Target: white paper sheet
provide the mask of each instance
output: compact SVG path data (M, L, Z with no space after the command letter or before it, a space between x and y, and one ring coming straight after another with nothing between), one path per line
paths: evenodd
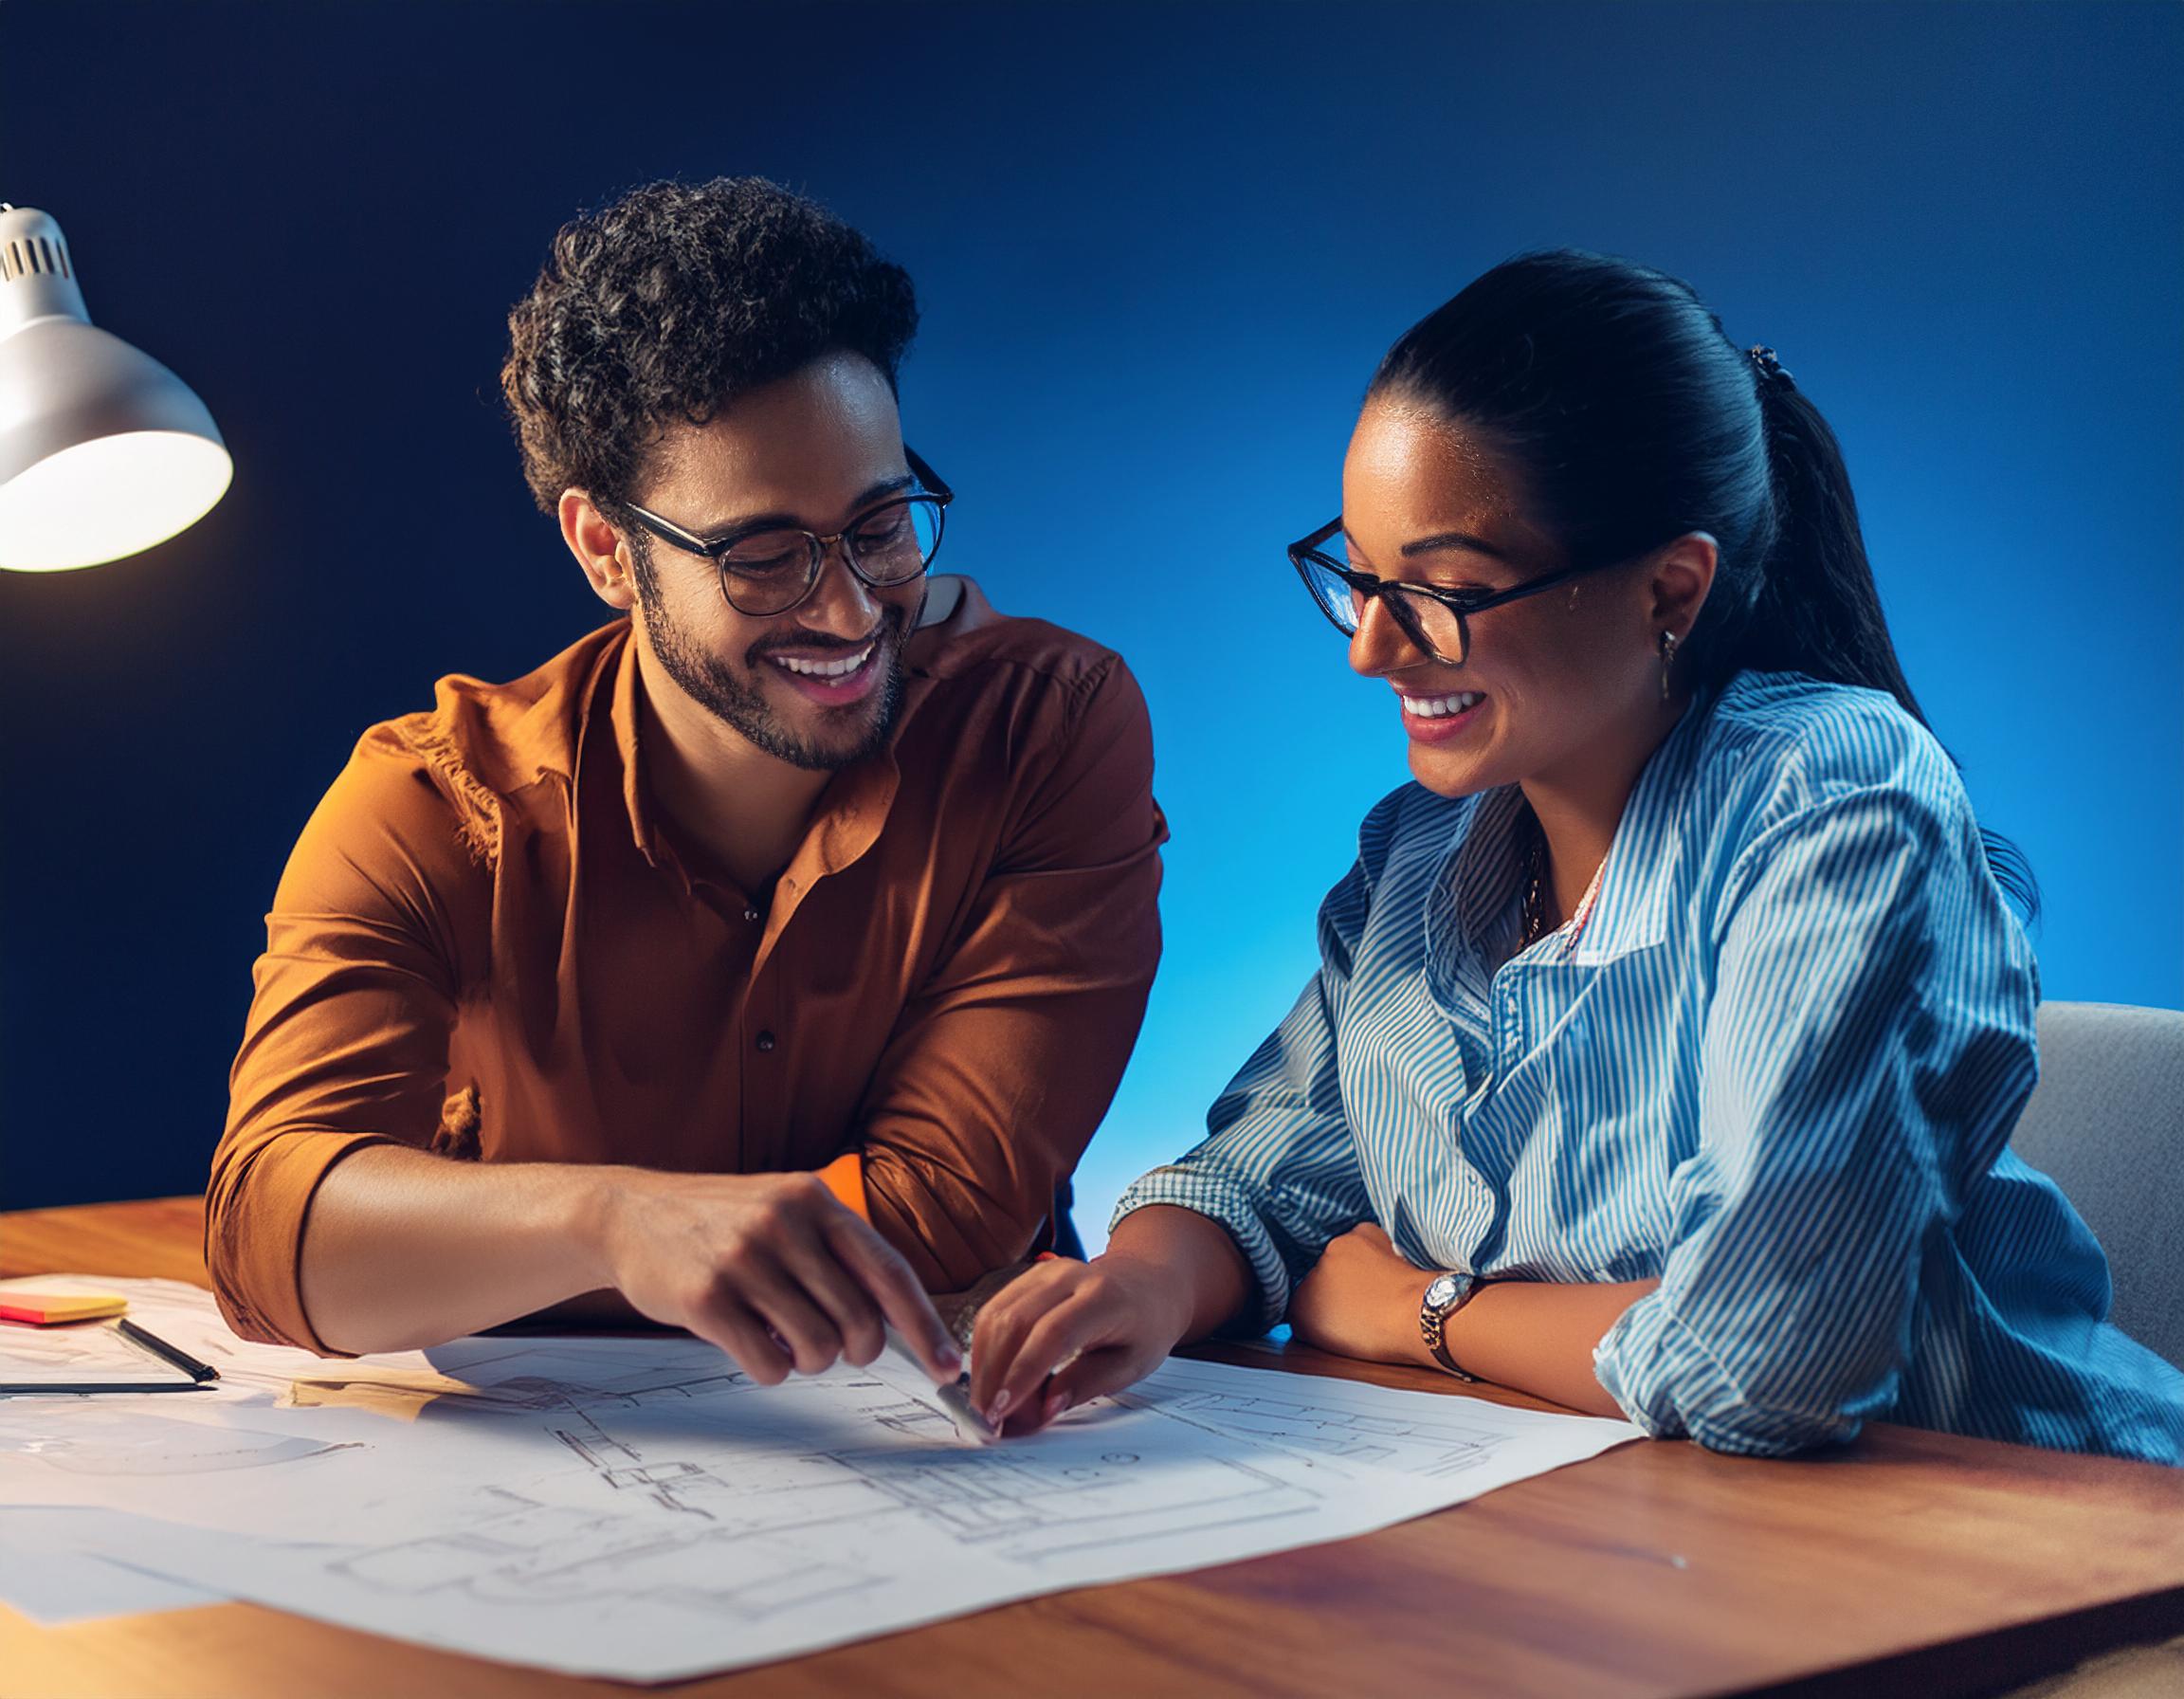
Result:
M158 1386L183 1390L196 1387L194 1377L122 1333L115 1320L96 1320L47 1327L0 1323L0 1398L19 1395L19 1389L87 1385L115 1390Z
M243 1401L264 1396L281 1397L299 1379L320 1370L337 1371L355 1364L383 1377L407 1371L433 1379L432 1363L420 1352L396 1353L331 1362L297 1348L246 1343L228 1328L209 1294L196 1285L155 1279L125 1279L77 1274L52 1274L0 1280L0 1291L15 1288L55 1293L113 1292L128 1299L128 1316L171 1344L221 1371L221 1380L185 1397L188 1403Z
M1040 1436L982 1447L965 1443L930 1385L891 1360L760 1389L697 1341L479 1339L398 1361L329 1363L285 1352L291 1380L233 1397L11 1400L0 1413L0 1504L83 1507L80 1545L150 1571L362 1629L519 1663L636 1680L664 1680L750 1665L1061 1588L1201 1566L1366 1532L1637 1438L1628 1423L1508 1411L1481 1401L1215 1364L1172 1361L1129 1395L1094 1403ZM218 1361L202 1332L184 1347Z
M47 1626L221 1602L221 1596L111 1562L85 1549L81 1534L98 1544L99 1530L83 1523L84 1511L11 1508L0 1526L0 1602Z

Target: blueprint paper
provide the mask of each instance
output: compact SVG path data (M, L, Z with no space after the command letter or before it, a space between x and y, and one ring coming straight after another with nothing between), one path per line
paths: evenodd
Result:
M1354 1469L1394 1471L1415 1481L1445 1482L1459 1489L1430 1507L1455 1503L1643 1436L1643 1431L1624 1421L1509 1408L1468 1397L1389 1389L1335 1379L1173 1359L1124 1397L1144 1399L1175 1418L1209 1428L1241 1444L1269 1444Z
M169 1385L180 1390L194 1388L194 1377L124 1335L113 1320L97 1320L48 1326L0 1324L0 1389L55 1387L71 1383L112 1387ZM0 1398L22 1395L1 1389Z
M171 1418L186 1419L208 1404L275 1403L294 1395L312 1400L318 1371L350 1369L376 1377L391 1404L403 1397L396 1390L406 1379L414 1383L413 1401L446 1383L422 1353L391 1354L331 1365L304 1351L245 1342L231 1332L202 1288L173 1281L44 1274L0 1281L0 1290L19 1288L43 1292L114 1291L128 1297L130 1318L186 1352L221 1369L222 1379L198 1389L163 1395L176 1403ZM83 1516L34 1524L20 1499L0 1489L0 1600L46 1624L220 1601L219 1593L118 1565L79 1547L62 1529L92 1524ZM27 1396L0 1399L0 1413L18 1405L15 1443L32 1445L80 1437L86 1430L124 1428L170 1461L187 1448L168 1432L119 1416L122 1407L141 1414L144 1401L111 1395L88 1398Z
M0 1525L0 1601L46 1626L221 1602L221 1596L109 1562L87 1549L75 1536L82 1513L69 1510L47 1511L12 1508Z
M632 1680L666 1680L755 1664L1063 1588L1197 1567L1366 1532L1637 1438L1629 1424L1504 1410L1480 1401L1209 1363L1172 1361L1128 1395L1096 1401L1042 1434L989 1446L968 1445L924 1377L891 1359L762 1389L701 1341L472 1339L421 1355L327 1363L295 1352L247 1361L259 1383L218 1398L11 1399L0 1413L0 1505L79 1506L79 1547L164 1576L346 1625L493 1658ZM210 1312L209 1299L169 1294L172 1305Z
M105 1291L127 1297L129 1318L187 1354L220 1370L221 1379L199 1390L167 1395L195 1406L209 1399L233 1403L264 1395L280 1398L298 1378L320 1370L360 1366L386 1377L410 1372L428 1381L438 1379L424 1352L387 1354L330 1363L298 1348L255 1343L239 1339L227 1325L209 1293L195 1286L173 1281L56 1274L0 1280L0 1291L17 1288L44 1292Z

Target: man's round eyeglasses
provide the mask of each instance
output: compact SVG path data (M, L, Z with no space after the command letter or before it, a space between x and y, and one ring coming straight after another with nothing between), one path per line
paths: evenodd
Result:
M649 533L671 546L714 561L724 598L733 610L752 617L784 614L801 604L815 587L828 551L838 542L848 569L866 586L876 589L899 588L926 573L939 545L953 492L914 450L903 450L918 487L863 509L843 531L824 537L800 528L768 525L742 528L713 539L701 538L632 502L617 503Z
M1287 548L1288 557L1320 612L1347 637L1356 635L1369 602L1380 597L1406 636L1431 658L1449 667L1463 667L1469 653L1469 617L1620 562L1595 562L1551 572L1502 591L1458 591L1356 572L1328 554L1323 546L1342 531L1340 516Z

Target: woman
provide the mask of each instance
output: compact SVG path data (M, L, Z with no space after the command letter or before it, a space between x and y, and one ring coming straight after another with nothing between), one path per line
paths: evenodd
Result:
M1519 258L1489 272L1402 338L1374 376L1345 460L1342 516L1291 550L1299 574L1349 641L1352 667L1394 687L1415 778L1367 816L1357 861L1320 910L1320 972L1213 1107L1207 1142L1124 1196L1103 1257L1041 1264L981 1314L973 1398L1015 1432L1140 1377L1181 1341L1289 1321L1301 1340L1358 1358L1433 1364L1732 1452L1778 1453L1850 1437L1868 1418L2174 1462L2184 1460L2184 1376L2104 1323L2110 1283L2101 1249L2055 1186L2006 1148L2034 1078L2035 965L1951 761L1928 731L1891 649L1833 434L1768 349L1738 350L1686 284L1632 264L1568 250Z

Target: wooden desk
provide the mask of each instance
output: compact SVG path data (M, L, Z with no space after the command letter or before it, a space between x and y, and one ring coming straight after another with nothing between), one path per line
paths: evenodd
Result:
M1685 1444L1641 1443L1371 1536L1176 1577L1071 1592L676 1689L682 1694L1017 1699L1039 1695L1520 1694L1565 1698L1756 1692L1956 1699L2034 1679L2104 1649L2184 1633L2184 1471L1879 1427L1846 1457L1793 1462L1726 1458ZM630 1688L484 1663L240 1603L46 1630L0 1607L0 1696L252 1699L258 1695L627 1695ZM203 1280L199 1201L170 1199L0 1215L0 1275L77 1270ZM1293 1350L1223 1353L1228 1360L1447 1391L1438 1378Z

